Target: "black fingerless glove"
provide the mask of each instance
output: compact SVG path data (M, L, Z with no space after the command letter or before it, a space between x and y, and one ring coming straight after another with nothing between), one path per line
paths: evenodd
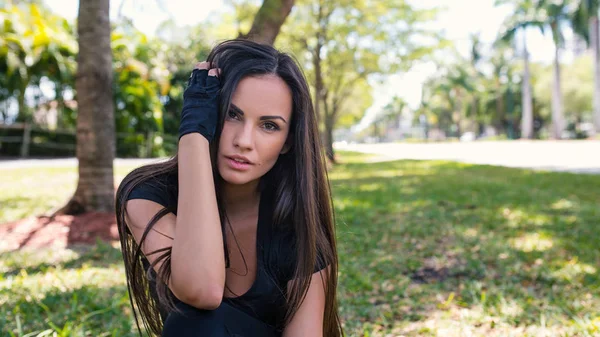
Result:
M215 132L218 119L219 101L218 97L220 85L219 79L215 76L208 76L208 70L204 69L194 69L188 82L188 86L184 92L184 99L179 130L179 140L183 135L194 132L197 132L203 135L210 143L213 139Z

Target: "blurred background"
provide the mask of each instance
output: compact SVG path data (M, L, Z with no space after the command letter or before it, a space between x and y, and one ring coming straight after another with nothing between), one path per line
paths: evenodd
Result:
M340 310L347 336L600 336L600 252L596 239L600 224L600 57L599 0L204 0L191 2L180 0L0 0L0 336L135 336L136 332L127 294L114 217L114 188L131 169L175 155L183 91L194 63L205 59L213 45L225 39L243 37L270 44L293 55L302 66L311 88L334 194L340 257Z

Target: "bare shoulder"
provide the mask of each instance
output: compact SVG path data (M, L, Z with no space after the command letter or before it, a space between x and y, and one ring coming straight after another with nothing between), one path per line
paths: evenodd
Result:
M174 213L169 212L157 220L156 222L148 232L141 246L142 252L150 264L154 264L158 255L152 253L163 249L172 247L175 230L176 217ZM153 201L142 199L133 199L127 201L125 219L130 231L138 245L139 245L144 234L150 222L156 214L160 212L164 207ZM160 260L154 267L154 271L158 272L164 260Z

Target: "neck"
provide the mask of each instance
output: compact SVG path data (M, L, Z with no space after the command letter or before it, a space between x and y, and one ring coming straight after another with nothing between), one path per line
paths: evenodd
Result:
M223 199L228 215L235 215L255 212L260 199L260 193L258 190L258 184L259 180L256 180L243 185L233 185L223 181Z

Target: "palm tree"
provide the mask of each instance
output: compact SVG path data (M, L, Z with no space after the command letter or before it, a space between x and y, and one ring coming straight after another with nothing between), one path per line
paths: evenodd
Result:
M469 113L471 121L470 129L477 135L482 128L480 121L480 100L484 93L483 84L484 75L480 70L480 63L483 58L481 50L482 46L480 35L479 33L475 34L471 34L469 38L471 45L471 51L466 66L468 75L469 75L472 87L470 93L472 97L469 106Z
M529 61L529 56L526 39L526 29L532 27L536 27L542 30L544 26L545 22L539 18L538 10L532 0L497 0L495 5L500 5L510 3L515 5L515 9L514 14L507 19L504 24L503 30L500 35L497 42L502 43L514 43L517 33L522 34L522 53L524 65L522 79L522 104L521 133L521 138L529 139L533 138L533 100L530 80Z
M115 154L115 126L112 87L113 74L112 69L111 38L111 30L109 18L109 0L80 0L77 24L79 51L77 59L77 69L76 84L78 108L77 123L77 142L76 153L79 164L78 169L79 177L77 187L73 197L58 213L75 214L90 211L114 212L114 193L113 162Z
M389 130L399 129L402 116L403 113L408 104L402 97L394 96L391 101L382 108L376 115L374 123L383 125L385 130L385 134L388 134Z
M562 107L562 99L560 79L560 52L564 45L564 37L562 33L563 26L570 21L571 17L570 2L564 0L560 1L554 0L539 0L537 4L537 9L545 14L545 26L550 28L555 47L554 71L554 78L552 98L552 137L556 139L560 139L564 128L564 121Z
M596 133L600 133L600 32L599 34L600 26L598 12L600 9L600 0L579 0L579 4L572 18L572 24L574 32L582 37L591 48L593 53L595 81L593 100L594 121Z
M492 76L489 83L488 88L494 88L488 91L488 92L493 100L493 112L491 113L492 117L490 122L498 131L500 134L506 132L506 126L505 124L506 114L505 93L507 84L503 83L502 79L503 75L510 81L510 79L506 75L510 66L510 57L513 55L506 55L512 50L507 48L496 48L490 59L490 62L493 68Z
M439 128L446 129L459 138L463 130L463 126L469 105L473 103L476 92L473 78L470 73L470 65L464 59L458 63L450 65L438 65L438 70L436 76L429 79L424 83L422 104L424 108L435 116L436 123Z

